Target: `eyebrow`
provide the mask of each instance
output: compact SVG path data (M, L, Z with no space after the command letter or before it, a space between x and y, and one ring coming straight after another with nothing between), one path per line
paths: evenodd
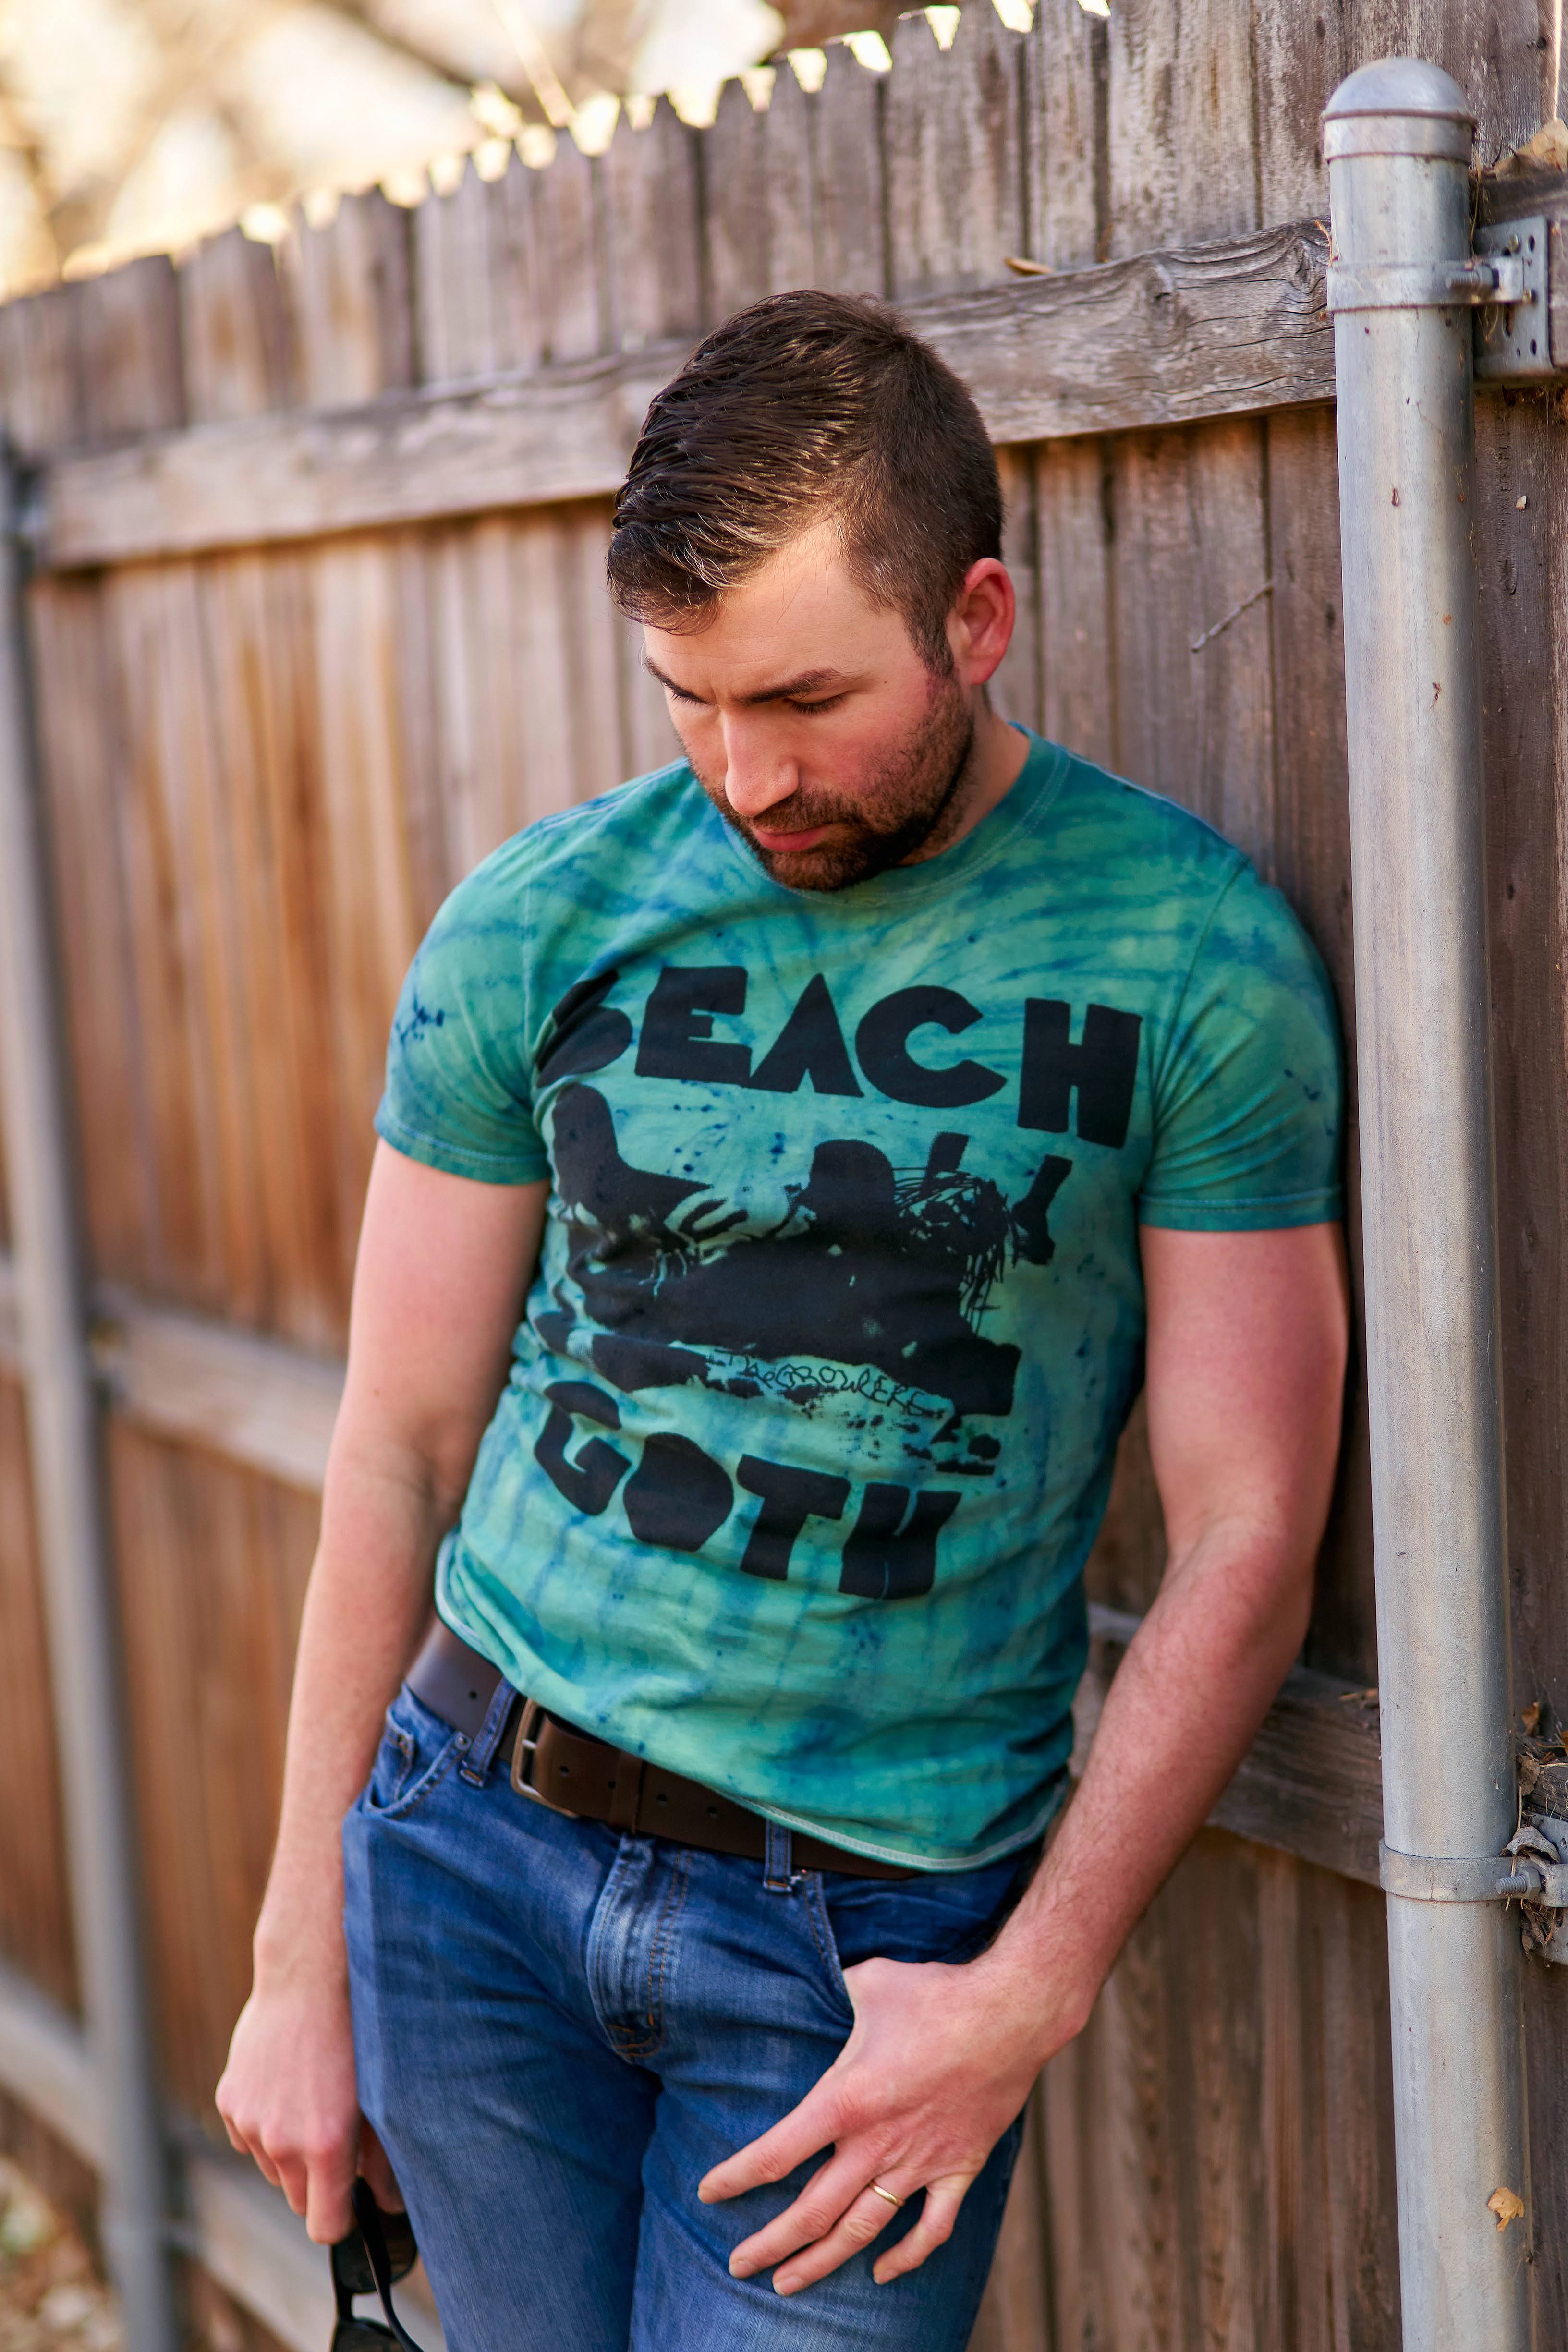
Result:
M761 691L737 698L743 706L750 707L846 685L848 681L846 674L830 667L800 673ZM687 699L701 700L661 670L651 659L645 656L645 667L658 682Z

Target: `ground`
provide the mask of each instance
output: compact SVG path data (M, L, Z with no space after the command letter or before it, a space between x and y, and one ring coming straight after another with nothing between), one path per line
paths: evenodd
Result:
M122 2335L114 2299L98 2272L89 2249L74 2227L14 2165L0 2158L0 2352L121 2352Z

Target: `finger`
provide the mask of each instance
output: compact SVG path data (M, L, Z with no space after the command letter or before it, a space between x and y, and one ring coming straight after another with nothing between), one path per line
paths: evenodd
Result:
M374 2128L364 2121L360 2131L359 2167L379 2205L386 2211L403 2211L405 2206L390 2161Z
M921 2266L932 2252L951 2237L962 2202L974 2176L945 2179L928 2187L921 2212L906 2235L878 2258L872 2273L877 2284L886 2284Z
M837 2118L831 2098L824 2095L820 2082L805 2098L774 2126L709 2172L698 2185L699 2201L713 2203L781 2179L836 2138Z
M782 2262L793 2253L826 2236L867 2184L868 2164L864 2150L858 2154L847 2151L835 2155L816 2171L792 2204L758 2231L737 2245L729 2259L731 2275L745 2278Z
M309 2171L302 2159L295 2158L269 2157L265 2159L258 2156L257 2161L281 2191L294 2214L303 2216L307 2210L309 2186Z
M352 2189L357 2156L358 2133L347 2144L319 2152L309 2161L307 2192L304 2207L307 2233L316 2243L330 2244L345 2235L353 2226Z
M786 2296L821 2279L874 2242L893 2219L898 2209L868 2185L854 2200L834 2228L816 2243L793 2257L775 2273L773 2283L776 2293ZM919 2189L912 2186L907 2191L895 2175L881 2183L903 2202Z

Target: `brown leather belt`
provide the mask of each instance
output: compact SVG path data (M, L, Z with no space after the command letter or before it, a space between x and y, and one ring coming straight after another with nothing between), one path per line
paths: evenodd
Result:
M497 1750L510 1755L511 1787L519 1793L564 1815L590 1819L630 1833L657 1836L721 1853L762 1860L765 1853L767 1824L762 1816L702 1784L639 1759L544 1710L535 1700L514 1698ZM479 1735L502 1677L497 1667L437 1619L406 1675L407 1685L430 1711L472 1739ZM879 1879L908 1879L917 1873L837 1847L812 1835L791 1832L793 1866Z

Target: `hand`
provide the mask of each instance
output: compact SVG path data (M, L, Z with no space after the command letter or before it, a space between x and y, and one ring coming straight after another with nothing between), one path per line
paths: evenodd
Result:
M844 2051L806 2097L775 2126L710 2172L698 2188L702 2202L717 2202L784 2177L830 2142L835 2151L784 2212L733 2250L730 2273L745 2278L777 2263L774 2290L785 2295L821 2279L874 2240L896 2210L869 2186L874 2180L902 2201L924 2190L923 2209L905 2236L879 2258L873 2273L879 2285L914 2270L951 2235L963 2196L1026 2101L1041 2065L1082 2021L1053 2031L1037 1984L1029 1999L1016 1971L994 1967L988 1955L968 1965L907 1964L874 1958L845 1972L856 2020Z
M305 2216L309 2236L318 2243L331 2243L353 2228L352 2187L357 2172L363 2173L383 2210L399 2210L404 2203L387 2158L358 2108L351 2020L346 1986L328 1974L272 1988L258 1983L237 2024L216 2101L233 2146L253 2157L265 2177L283 2191L292 2210Z

